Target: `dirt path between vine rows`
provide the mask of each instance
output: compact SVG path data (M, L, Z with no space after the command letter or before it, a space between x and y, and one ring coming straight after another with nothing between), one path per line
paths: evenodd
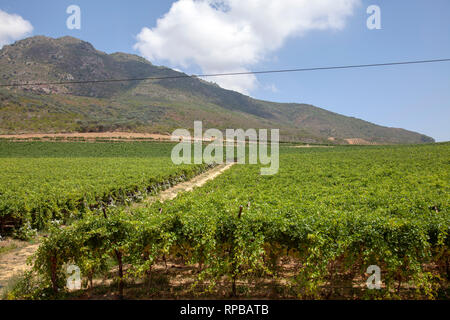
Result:
M39 242L34 244L28 245L28 244L23 247L15 249L1 255L0 256L0 299L1 299L3 291L13 277L30 268L27 264L27 258L36 252L39 246Z
M207 182L214 179L235 164L234 162L232 163L219 165L203 173L196 176L190 180L178 184L170 188L160 192L158 195L150 197L145 200L141 203L135 203L130 207L133 208L145 206L159 200L163 202L165 201L174 199L180 192L188 192L192 191L196 187L201 187Z
M40 243L36 243L11 250L11 251L0 255L0 300L2 297L3 291L11 280L15 276L29 269L31 265L27 265L27 258L36 252ZM157 195L149 198L141 203L135 203L131 208L141 207L158 200L163 201L172 200L181 192L187 192L192 191L195 187L199 187L218 176L235 164L234 162L229 164L221 164L201 174L196 176L189 181L183 182L161 192Z
M189 192L193 190L193 188L203 186L207 182L214 179L233 166L236 163L234 162L227 164L222 164L204 173L199 175L188 181L179 184L171 188L164 191L159 194L159 198L163 201L170 200L174 199L178 194L180 192Z

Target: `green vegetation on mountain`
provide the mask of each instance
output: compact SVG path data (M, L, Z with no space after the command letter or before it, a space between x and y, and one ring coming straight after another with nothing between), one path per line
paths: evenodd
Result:
M402 129L382 127L365 121L337 114L311 105L278 103L257 100L233 91L223 89L216 85L194 77L186 78L87 84L32 86L0 89L0 134L73 132L134 131L138 132L169 133L178 127L193 128L193 120L203 120L204 127L212 127L220 129L233 128L279 128L283 141L301 141L311 143L347 143L346 139L357 139L369 143L427 143L435 140L424 135ZM176 76L183 74L168 68L155 66L141 57L123 53L108 54L98 51L89 43L70 37L56 39L40 36L36 36L5 46L0 51L0 84L117 79Z

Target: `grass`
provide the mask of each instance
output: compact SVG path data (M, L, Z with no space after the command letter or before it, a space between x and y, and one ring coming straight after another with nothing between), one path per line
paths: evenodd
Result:
M7 242L7 240L4 240L0 242L0 256L9 252L13 250L18 248L19 247L17 243L14 242L10 243L6 243L4 246L3 242Z

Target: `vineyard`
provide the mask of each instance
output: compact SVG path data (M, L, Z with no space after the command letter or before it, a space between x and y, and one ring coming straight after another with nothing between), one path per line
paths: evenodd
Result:
M36 227L48 228L50 232L36 254L33 269L21 283L22 291L11 291L9 298L39 299L66 295L67 265L74 264L80 268L84 289L95 290L95 278L109 278L113 281L109 289L126 298L129 285L134 284L145 288L155 280L157 266L174 260L182 267L191 267L193 275L189 288L194 295L220 295L223 287L232 296L252 297L252 288L264 280L279 289L278 297L319 299L340 297L353 299L380 298L409 298L448 299L450 224L449 200L450 144L411 146L342 147L326 148L296 148L285 146L280 149L280 171L274 176L260 176L260 165L236 165L212 181L172 200L129 208L123 205L97 207L98 202L127 198L126 194L149 191L149 186L180 175L188 176L205 167L179 167L171 164L165 144L143 149L144 144L62 144L60 150L55 143L47 145L46 157L40 152L42 144L21 144L17 147L3 144L0 153L5 168L1 176L1 214L20 218ZM380 290L368 290L365 286L367 268L372 265L380 266L382 286ZM75 214L63 228L48 220L66 218L68 214ZM74 145L81 157L75 159L68 152ZM114 151L127 155L120 158L114 157ZM24 157L24 149L35 157ZM285 273L288 263L292 272ZM47 156L53 152L58 159Z
M41 230L47 228L52 222L65 223L82 217L86 212L98 207L122 204L142 199L147 195L168 187L180 181L187 180L208 167L204 166L174 166L170 159L170 151L173 145L162 143L69 143L34 142L13 143L9 142L0 142L0 159L2 170L0 174L0 233L4 235L13 232L19 237L26 237L30 230Z

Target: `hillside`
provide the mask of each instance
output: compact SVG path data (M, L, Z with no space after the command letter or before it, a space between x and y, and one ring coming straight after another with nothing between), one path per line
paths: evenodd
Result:
M0 88L0 134L74 132L133 131L137 132L168 133L179 127L192 128L194 120L203 120L204 126L222 129L231 128L280 128L281 138L285 141L301 141L311 143L348 143L352 141L367 143L427 143L435 140L424 135L402 129L382 127L362 120L344 116L311 105L278 103L257 100L233 91L223 89L216 85L194 77L190 78L87 84L32 86L11 89ZM0 50L0 84L86 80L176 76L183 74L171 69L154 65L139 56L122 53L107 54L96 50L91 44L71 37L54 39L41 36L37 36L19 41Z

